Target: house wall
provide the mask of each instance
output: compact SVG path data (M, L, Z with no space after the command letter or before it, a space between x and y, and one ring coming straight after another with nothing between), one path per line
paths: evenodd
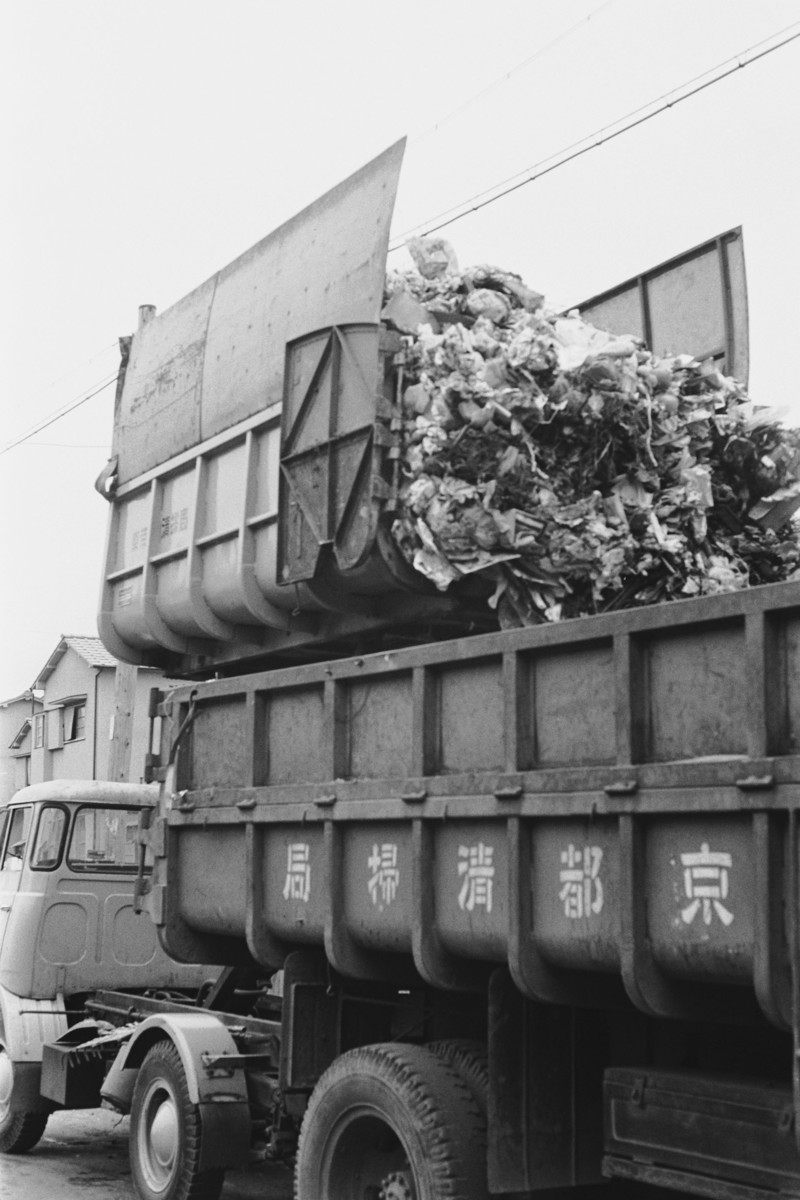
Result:
M29 761L31 750L31 736L30 731L18 748L12 749L11 744L16 738L25 720L32 715L35 704L32 699L26 698L0 704L0 804L4 803L18 790L28 782L26 766Z
M30 738L30 783L56 779L106 779L110 777L109 766L114 711L116 698L114 667L92 667L72 646L68 648L45 683L39 721L43 727L37 746L36 715ZM130 783L143 781L146 755L149 743L148 703L151 688L170 686L159 671L139 669L137 677L129 777ZM30 711L30 704L10 716L10 708L0 708L0 731L0 801L6 799L27 782L22 774L24 763L9 747ZM84 705L82 723L76 728L73 712L76 700Z
M37 744L41 739L34 720L34 734L31 764L31 783L54 779L90 779L94 777L94 758L96 746L96 712L95 681L99 671L91 667L74 649L68 648L45 684L42 715L37 719L44 724L43 746ZM69 731L64 729L65 717L72 709L60 707L60 702L71 697L83 698L85 711L82 733L72 740Z

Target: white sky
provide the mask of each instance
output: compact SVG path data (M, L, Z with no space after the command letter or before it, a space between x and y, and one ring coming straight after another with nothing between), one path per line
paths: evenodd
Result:
M142 302L164 309L260 238L404 134L410 135L394 226L397 234L506 179L800 20L800 0L497 0L488 5L412 0L393 6L369 0L230 0L216 4L203 0L11 0L5 16L0 66L5 171L0 193L3 278L0 366L0 444L6 444L116 371L118 336L134 331ZM796 360L800 277L800 43L799 39L643 125L447 230L463 266L486 260L516 271L557 306L579 301L737 224L744 228L750 315L750 393L758 402L787 405L792 423L800 423ZM62 634L94 634L107 509L91 485L109 455L113 387L0 459L0 700L28 688Z

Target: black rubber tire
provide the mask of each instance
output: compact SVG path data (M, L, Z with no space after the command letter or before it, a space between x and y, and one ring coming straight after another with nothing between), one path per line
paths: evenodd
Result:
M138 1074L132 1100L129 1145L131 1173L139 1200L217 1200L224 1182L224 1169L200 1170L201 1124L198 1108L190 1099L185 1073L178 1051L170 1040L163 1040L153 1045L146 1055Z
M4 1046L0 1042L0 1102L0 1152L7 1154L22 1154L33 1148L40 1140L44 1133L48 1119L48 1113L28 1112L12 1112L9 1103L13 1074L13 1066Z
M459 1074L424 1046L389 1043L356 1048L340 1056L320 1079L313 1092L301 1127L295 1173L295 1200L342 1200L350 1196L374 1200L487 1200L485 1118Z
M428 1044L428 1049L444 1061L459 1074L470 1090L481 1111L485 1115L487 1111L489 1079L487 1046L483 1042L467 1039L449 1039L436 1041Z

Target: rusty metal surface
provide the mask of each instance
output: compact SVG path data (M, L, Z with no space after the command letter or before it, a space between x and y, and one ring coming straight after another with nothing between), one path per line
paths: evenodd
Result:
M119 477L121 484L248 417L281 403L286 343L334 323L377 322L381 308L389 227L404 147L402 140L302 211L187 296L142 327L134 337L115 427L115 450L119 457Z
M165 797L168 837L156 874L171 892L171 912L198 940L249 946L256 958L274 967L291 946L323 945L334 968L357 978L424 980L442 989L482 989L491 964L507 963L518 988L532 999L553 1003L631 1005L651 1016L697 1019L766 1020L783 1031L792 1027L792 979L797 962L788 820L800 804L797 656L800 643L800 584L781 584L745 592L360 658L211 682L174 693L174 720L180 720L195 689L197 718ZM580 661L586 655L588 690L580 690ZM698 655L709 669L698 676Z
M721 1190L727 1183L743 1185L741 1195L796 1194L800 1180L800 1162L792 1133L793 1109L790 1088L755 1083L749 1079L723 1079L678 1072L619 1068L607 1072L604 1090L606 1111L606 1157L604 1174L678 1186L692 1192L713 1180ZM660 1175L638 1172L629 1159L634 1158L660 1170Z

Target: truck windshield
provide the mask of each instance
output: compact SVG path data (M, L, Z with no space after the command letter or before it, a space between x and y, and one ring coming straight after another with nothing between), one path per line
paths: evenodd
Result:
M79 809L76 815L70 839L67 860L69 866L73 871L88 872L117 872L134 873L137 866L137 852L136 835L139 817L138 809L126 809L86 806Z

